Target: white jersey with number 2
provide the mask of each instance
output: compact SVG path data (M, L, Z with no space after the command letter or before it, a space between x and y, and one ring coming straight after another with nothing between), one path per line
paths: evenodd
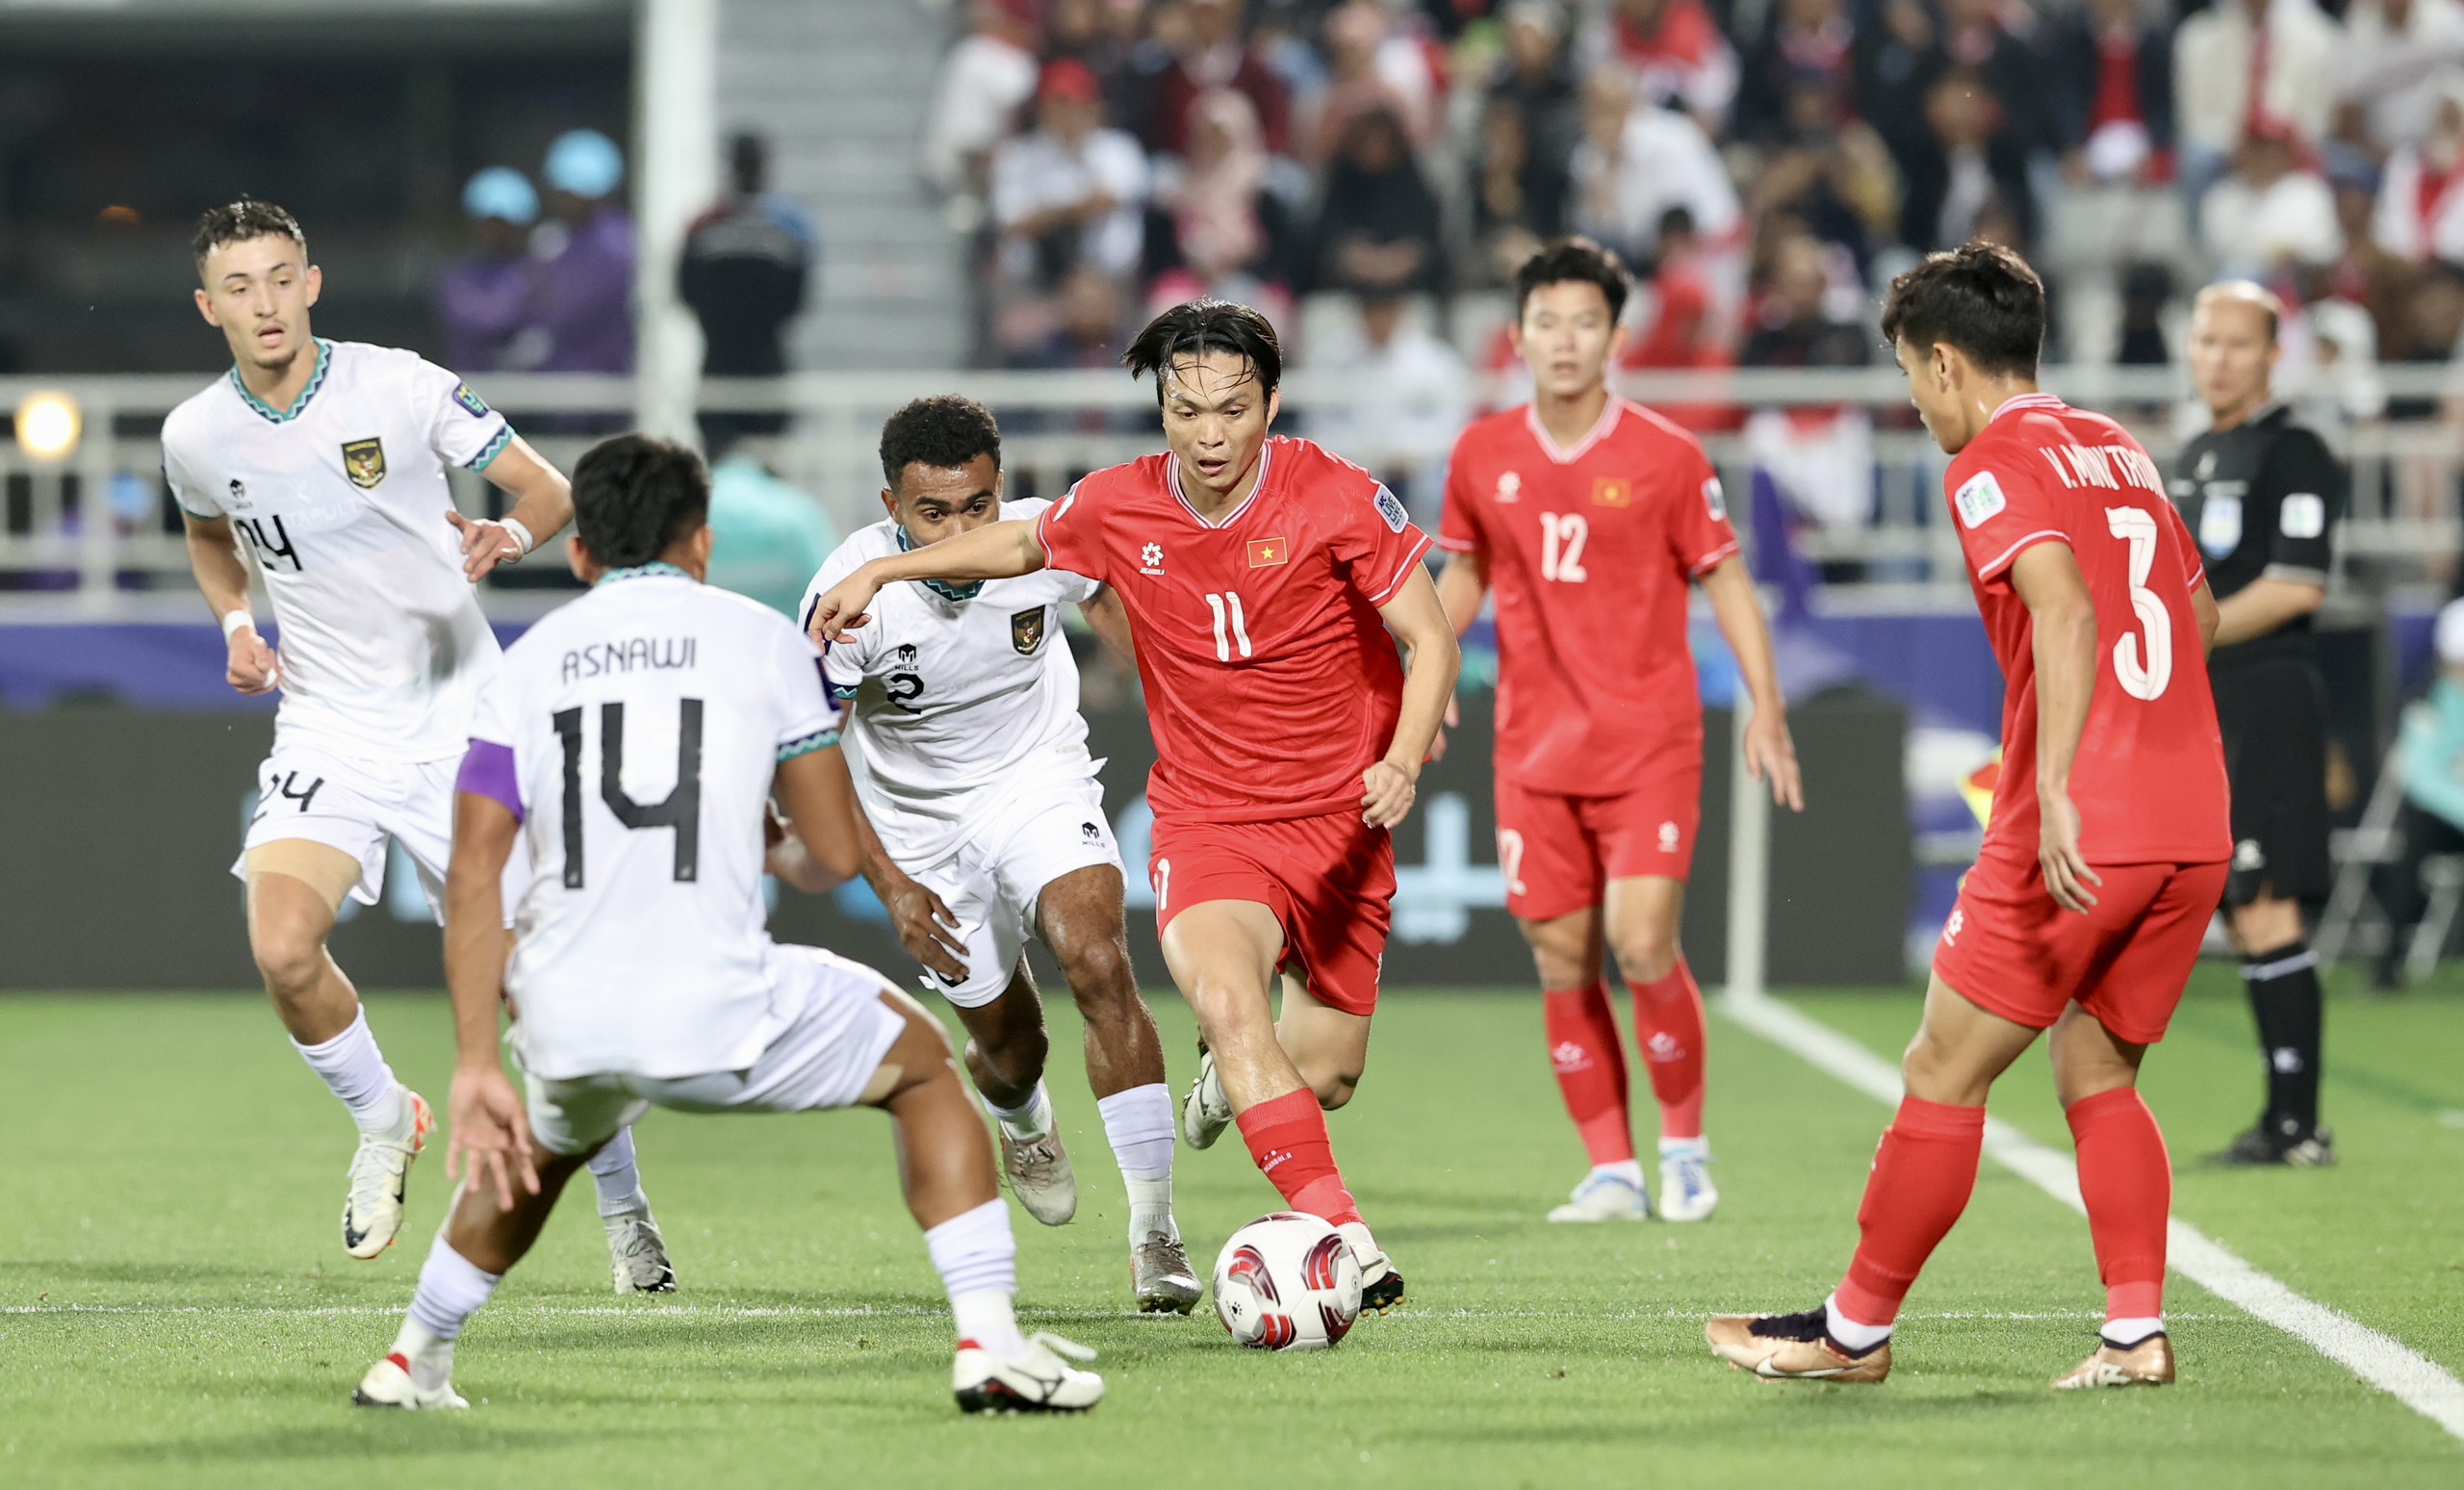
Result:
M281 664L278 728L285 735L320 739L363 758L418 763L460 755L475 692L494 670L500 650L463 574L459 534L450 524L447 463L483 471L514 439L508 424L452 373L402 349L320 340L311 382L289 410L278 413L247 392L235 371L173 410L163 426L164 471L176 501L199 520L229 518L260 569L272 600Z

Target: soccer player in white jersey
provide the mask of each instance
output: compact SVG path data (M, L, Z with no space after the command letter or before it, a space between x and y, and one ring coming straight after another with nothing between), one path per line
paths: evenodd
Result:
M1126 655L1126 622L1109 590L1073 573L1047 570L962 587L928 581L888 586L877 604L876 624L831 644L825 659L833 693L851 708L849 763L863 809L863 869L911 952L929 969L967 1029L966 1066L998 1124L1005 1172L1022 1207L1047 1226L1074 1216L1078 1190L1043 1081L1048 1046L1039 993L1021 951L1031 931L1052 950L1083 1014L1088 1077L1127 1190L1133 1293L1142 1313L1188 1313L1201 1295L1171 1212L1174 1113L1155 1024L1137 989L1126 945L1122 869L1080 714L1077 668L1058 624L1061 605L1076 603ZM887 518L855 533L824 562L807 594L807 604L867 562L1003 520L1033 520L1049 502L1001 501L1000 436L991 412L970 398L940 397L911 401L886 421L880 443Z
M405 350L315 339L308 320L322 284L295 219L275 205L246 198L206 213L194 238L200 315L224 334L235 362L230 373L173 410L163 425L164 472L185 519L192 574L227 635L227 681L244 695L282 690L273 750L260 769L258 805L233 873L244 881L250 946L276 1011L309 1065L349 1110L361 1132L343 1217L344 1245L352 1257L374 1258L393 1243L402 1221L406 1171L433 1124L426 1102L396 1078L370 1030L353 987L325 948L345 895L374 905L382 889L388 835L404 845L434 906L441 894L451 825L451 786L477 690L496 669L500 650L474 596L475 582L563 527L573 514L568 483L455 375ZM628 1133L595 1164L618 1292L671 1292L674 1276L642 1192ZM478 471L516 501L503 521L466 520L451 504L446 463ZM251 568L262 572L279 626L279 650L263 638L248 608ZM508 914L519 880L505 886Z
M841 881L859 866L856 807L817 652L792 623L754 602L702 584L710 552L707 478L688 450L631 434L600 444L577 465L574 568L593 591L546 617L514 644L482 698L459 779L445 934L459 1056L450 1096L449 1171L472 1166L391 1351L370 1369L353 1398L365 1406L466 1407L449 1383L455 1339L537 1236L563 1185L590 1154L654 1104L703 1112L788 1112L872 1105L890 1114L906 1196L950 1296L959 1338L953 1388L964 1410L1081 1411L1101 1400L1103 1380L1060 1359L1092 1354L1050 1336L1022 1337L1014 1315L1015 1246L986 1136L938 1021L879 973L815 948L777 946L767 935L761 881L767 803L775 793L815 866ZM509 967L498 888L516 851L531 867ZM511 1039L527 1089L519 1094L500 1065L500 1010L507 992L521 1013Z

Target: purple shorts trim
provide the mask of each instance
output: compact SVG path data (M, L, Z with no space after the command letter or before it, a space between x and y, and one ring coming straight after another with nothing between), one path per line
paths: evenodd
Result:
M500 802L512 812L518 823L527 815L520 794L514 752L504 744L474 738L460 767L456 784L457 791L484 796Z

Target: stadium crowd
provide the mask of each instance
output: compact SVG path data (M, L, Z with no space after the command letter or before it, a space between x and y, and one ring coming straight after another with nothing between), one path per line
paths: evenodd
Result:
M1644 277L1627 362L1651 368L1853 366L1879 355L1867 322L1883 284L1921 252L1981 237L2015 245L2043 269L2056 295L2056 360L2157 365L2175 356L2188 293L2219 273L2259 277L2298 307L2289 371L2322 367L2348 418L2381 412L2370 371L2379 360L2448 361L2464 327L2464 10L2459 0L2222 0L2183 12L2150 0L972 0L929 117L923 168L984 244L983 362L1014 368L1109 365L1126 326L1153 307L1209 291L1300 315L1300 357L1407 367L1426 386L1506 361L1486 326L1457 320L1543 238L1576 230L1616 247ZM1367 316L1311 315L1327 291L1358 299Z

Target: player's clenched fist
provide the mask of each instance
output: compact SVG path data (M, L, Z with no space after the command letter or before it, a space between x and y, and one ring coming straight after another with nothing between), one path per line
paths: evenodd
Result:
M516 564L529 552L526 537L516 526L504 522L469 519L456 510L449 510L445 516L460 534L465 578L475 584L500 565Z
M840 583L816 598L808 613L807 630L816 645L825 645L837 639L845 630L860 628L870 621L868 609L881 585L868 575L868 565L860 568Z
M1381 760L1370 766L1363 774L1364 794L1362 800L1364 823L1373 828L1393 828L1408 814L1416 796L1416 784L1414 775L1389 761Z
M227 648L226 681L244 695L256 695L270 691L278 681L278 659L273 648L264 640L252 626L240 625L229 635Z

